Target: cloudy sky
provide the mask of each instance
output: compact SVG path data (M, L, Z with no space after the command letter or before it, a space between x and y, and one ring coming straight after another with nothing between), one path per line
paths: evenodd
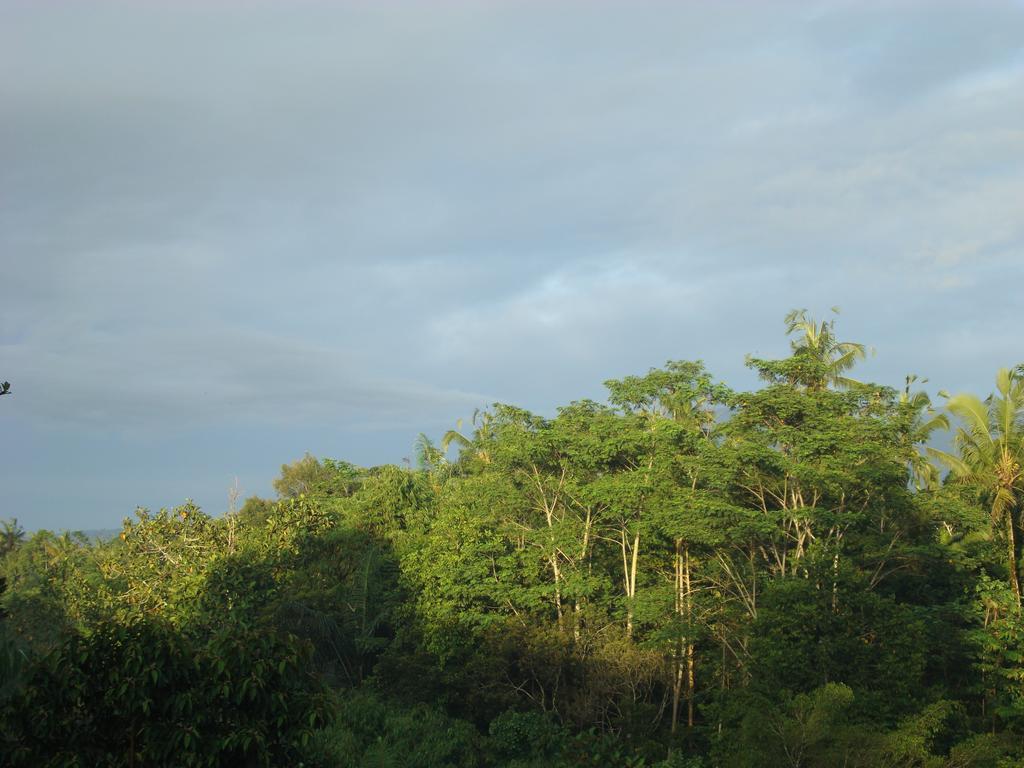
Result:
M838 334L877 348L860 375L895 386L911 371L930 378L932 387L988 393L996 368L1024 360L1024 4L1019 2L905 3L505 3L156 2L113 4L0 1L0 378L12 381L14 395L0 399L0 517L16 516L28 529L111 527L139 505L156 508L193 498L211 513L223 512L235 476L244 495L267 495L281 463L310 452L366 464L402 461L420 431L436 437L478 406L501 400L546 412L574 398L602 396L601 382L677 359L699 358L733 386L754 386L743 355L785 355L782 316L796 306L820 315L839 304Z

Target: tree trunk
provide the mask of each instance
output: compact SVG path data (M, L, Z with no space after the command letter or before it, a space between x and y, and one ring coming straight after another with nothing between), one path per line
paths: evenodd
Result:
M673 658L672 709L670 734L675 735L677 728L679 707L682 696L684 644L684 637L681 632L677 638ZM675 611L678 617L682 617L683 611L682 601L683 597L683 569L681 553L682 541L677 539L675 557Z
M839 555L837 551L834 555L832 567L833 571L831 606L834 613L838 613L838 583L839 561Z
M685 698L687 705L687 728L692 729L694 722L695 661L694 645L690 633L692 625L691 574L688 546L680 538L676 543L675 570L676 593L675 598L675 609L680 621L685 621L686 633L680 633L677 639L674 657L671 733L676 734L681 700L684 698L684 676L685 678Z
M627 634L631 639L633 630L632 619L636 593L636 582L638 563L638 557L640 542L639 529L634 536L631 565L629 580L629 600L628 629Z
M633 617L638 548L639 544L639 533L635 534L632 550L632 557L630 558L629 548L627 540L627 531L624 523L620 533L620 541L623 570L623 583L626 600L626 638L632 638L633 632Z
M692 730L694 723L695 666L695 660L694 645L692 635L692 596L690 562L688 545L684 549L684 571L685 603L687 627L686 643L687 673L687 721L688 729Z
M580 567L586 565L589 573L590 567L590 540L592 524L592 510L588 505L586 512L582 545L579 559ZM586 598L582 596L576 596L574 600L573 631L575 641L579 643L581 639L582 611L582 604Z
M1006 513L1006 523L1008 543L1008 566L1011 585L1016 601L1016 606L1019 612L1021 605L1021 591L1018 574L1018 564L1015 526L1012 512Z
M557 616L557 624L560 632L564 632L565 628L562 601L560 579L560 570L556 553L551 555L550 562L552 567L554 583L554 599Z

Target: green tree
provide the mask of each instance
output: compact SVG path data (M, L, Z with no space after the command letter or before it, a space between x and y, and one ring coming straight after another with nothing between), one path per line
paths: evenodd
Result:
M930 397L923 391L912 391L911 387L919 379L913 375L908 375L905 380L905 386L898 401L912 414L912 421L908 433L908 439L914 447L910 455L909 467L914 485L917 490L934 489L938 487L941 479L938 468L932 459L941 460L941 452L927 444L935 432L949 429L949 420L946 414L933 409Z
M442 437L440 444L440 451L446 454L452 444L457 445L461 452L465 451L485 464L490 462L490 454L486 447L486 443L491 436L491 423L494 416L490 411L475 409L472 420L475 430L472 439L459 431L462 427L462 419L458 420L455 429L447 431ZM475 441L479 444L475 451L470 451Z
M25 531L18 523L16 517L9 520L0 521L0 559L14 550L25 540Z
M845 374L867 355L867 347L861 343L839 341L835 335L834 320L818 321L810 317L804 309L791 311L786 317L787 335L797 335L791 344L795 357L803 358L812 363L813 371L802 383L811 389L819 389L829 385L844 389L859 382ZM833 308L835 314L839 309Z
M143 766L298 765L315 726L323 722L326 711L322 688L308 670L308 646L290 637L227 622L211 636L195 635L151 619L99 625L87 635L72 634L57 650L33 664L25 686L0 707L0 744L7 766L70 766L99 765L121 768Z
M1024 490L1024 379L1019 372L1003 368L996 375L996 391L983 401L973 394L958 394L947 401L947 409L961 421L953 437L958 454L942 453L941 457L958 481L977 487L988 504L993 525L1002 528L1005 539L1008 577L1019 609L1021 602L1021 590L1019 578L1021 494Z
M326 474L323 467L318 459L307 452L303 457L289 464L282 465L280 477L274 480L273 486L280 498L295 498L301 495L310 494L323 480Z

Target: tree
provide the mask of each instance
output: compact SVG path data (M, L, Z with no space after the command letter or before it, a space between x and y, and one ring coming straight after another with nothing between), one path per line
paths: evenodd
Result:
M25 531L18 523L17 518L11 518L13 519L0 521L0 558L15 549L25 539Z
M694 443L708 436L714 423L714 408L728 397L728 391L721 385L715 384L700 362L669 361L663 370L653 369L645 376L606 381L610 401L617 406L622 414L618 427L620 443L633 442L620 448L622 460L617 472L609 478L613 500L610 505L618 511L627 608L627 636L632 634L633 603L636 596L637 564L642 529L647 528L647 513L666 515L669 508L673 512L679 489L674 478L677 458L694 452ZM682 537L676 537L677 563L683 563L685 543Z
M324 722L325 704L322 686L309 669L309 646L292 635L253 629L242 623L224 623L209 637L181 630L151 618L99 625L88 634L72 634L59 648L30 667L25 685L0 710L0 746L6 766L100 765L122 768L138 766L301 765L312 730Z
M949 420L946 414L934 411L929 396L923 391L911 391L911 386L918 380L916 375L908 375L905 380L905 387L899 398L900 404L909 410L912 415L912 420L908 432L909 441L915 447L910 456L909 465L912 481L916 490L934 489L939 486L940 475L936 466L929 458L940 458L940 452L926 444L936 430L949 430ZM920 383L927 383L926 379Z
M461 451L470 449L475 441L459 431L462 427L462 419L456 421L456 429L447 431L443 436L440 443L440 451L445 455L452 444L457 445ZM492 412L475 409L471 423L476 427L474 437L477 443L485 443L491 436L491 424L493 417ZM491 459L488 451L485 447L481 447L471 454L478 458L485 464L489 463Z
M302 458L291 463L282 465L280 477L273 481L273 486L280 499L296 498L304 495L317 497L322 500L329 498L337 500L351 496L360 486L366 473L363 469L348 462L326 458L321 461L307 452Z
M10 394L11 394L10 383L4 380L0 385L0 396Z
M272 483L280 498L293 498L310 493L322 479L324 474L324 469L319 460L307 452L303 457L289 464L282 465L280 477Z
M955 433L954 442L959 455L944 453L938 454L957 480L977 487L983 495L990 510L993 526L1002 526L1005 534L1008 576L1019 610L1021 599L1018 566L1020 551L1021 504L1024 487L1024 377L1020 371L1003 368L996 375L997 391L983 401L973 394L962 393L950 398L947 403L948 410L962 422Z
M808 316L806 309L792 310L786 317L787 335L798 334L791 344L794 356L804 356L820 366L820 372L805 383L809 389L820 389L830 385L840 388L847 388L852 384L861 383L845 375L857 362L865 358L868 348L859 343L838 341L835 335L834 320L819 322ZM833 307L833 312L838 314L838 309Z

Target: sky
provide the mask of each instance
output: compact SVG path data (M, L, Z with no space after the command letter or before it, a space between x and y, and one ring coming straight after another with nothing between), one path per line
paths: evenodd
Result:
M269 496L281 464L311 453L367 465L403 461L421 431L436 439L477 407L504 401L547 414L577 398L603 399L603 382L679 359L702 359L716 376L737 388L758 386L744 355L785 356L784 314L797 307L823 318L838 304L837 335L875 348L858 376L896 387L909 372L929 378L928 389L988 393L997 368L1024 361L1024 5L1020 2L806 2L802 3L500 2L18 2L0 0L0 374L14 392L0 399L0 518L16 517L27 529L115 527L138 506L157 508L193 499L212 515L224 512L236 477L241 494Z

